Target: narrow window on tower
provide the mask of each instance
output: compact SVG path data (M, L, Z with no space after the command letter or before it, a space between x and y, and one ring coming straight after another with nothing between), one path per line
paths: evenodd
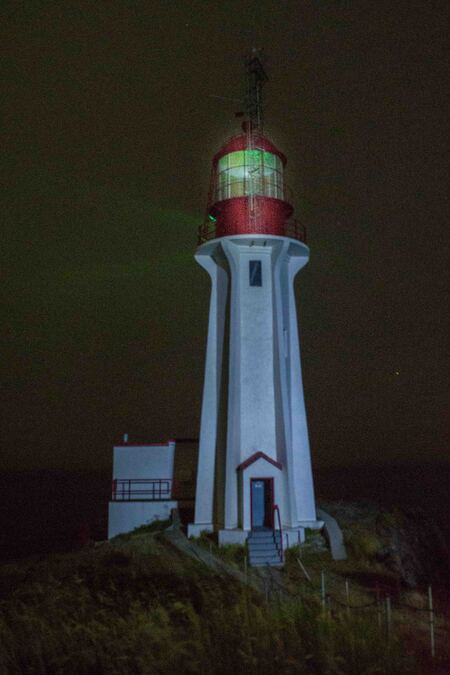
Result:
M262 287L262 268L260 260L249 260L249 278L250 286L257 286Z

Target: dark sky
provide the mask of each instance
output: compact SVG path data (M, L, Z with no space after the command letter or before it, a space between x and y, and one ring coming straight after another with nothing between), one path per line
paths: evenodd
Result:
M239 130L233 113L240 105L210 96L241 97L243 86L243 58L252 46L265 47L270 82L265 87L266 132L288 156L288 181L295 193L296 214L307 226L312 259L298 279L302 358L314 465L445 459L444 346L448 330L444 300L446 227L444 223L444 109L446 2L352 2L169 0L86 2L2 2L1 13L3 140L2 333L1 359L2 379L1 463L8 468L48 467L109 469L113 442L126 432L136 441L198 436L209 292L208 276L193 260L198 226L204 213L212 155L229 135Z

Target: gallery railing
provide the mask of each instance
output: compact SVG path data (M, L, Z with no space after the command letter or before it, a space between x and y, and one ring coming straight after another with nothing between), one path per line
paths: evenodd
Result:
M283 236L298 240L306 244L307 242L306 229L304 225L294 218L290 218L283 224ZM201 224L198 231L198 246L217 237L217 226L215 222L207 218L204 223Z

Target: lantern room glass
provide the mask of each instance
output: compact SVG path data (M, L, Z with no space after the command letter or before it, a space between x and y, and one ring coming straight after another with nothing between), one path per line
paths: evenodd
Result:
M280 199L284 199L283 180L283 167L281 159L277 155L258 149L249 149L228 153L219 159L218 164L216 191L216 201L250 195L260 195Z

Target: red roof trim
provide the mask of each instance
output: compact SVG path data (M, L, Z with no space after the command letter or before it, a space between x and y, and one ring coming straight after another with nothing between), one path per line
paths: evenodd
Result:
M282 469L282 464L274 460L261 451L259 451L250 456L250 457L239 465L236 470L245 470L249 466L260 458L265 460L280 470Z

